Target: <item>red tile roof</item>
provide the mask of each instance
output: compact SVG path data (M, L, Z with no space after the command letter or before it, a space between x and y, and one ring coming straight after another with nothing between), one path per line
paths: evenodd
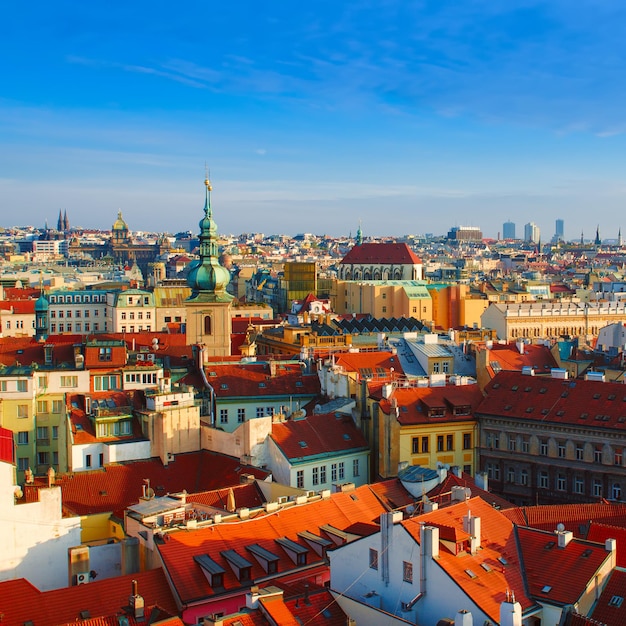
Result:
M206 375L209 382L214 389L217 398L223 398L235 396L241 397L317 395L320 391L320 383L316 374L303 374L301 364L285 363L278 361L275 365L275 375L271 375L271 366L268 362L221 364L209 364L205 366Z
M526 594L523 576L523 567L518 555L514 526L499 512L480 498L473 498L468 501L414 517L401 523L419 545L421 522L440 526L463 528L463 518L470 510L473 516L481 518L481 548L474 556L468 553L454 554L441 544L438 563L469 597L497 624L500 620L500 606L510 590L514 591L516 600L520 603L523 612L534 605L533 600ZM503 556L508 564L504 566L498 559ZM483 563L489 566L491 571L487 571L482 567ZM474 573L474 579L467 574L468 569Z
M13 313L18 314L34 314L35 300L14 300L10 301L6 300L4 301L0 301L0 309L9 311L13 310Z
M477 384L459 386L396 388L391 398L381 400L380 405L382 411L389 415L394 409L391 401L396 402L399 409L398 422L402 425L425 424L466 421L474 419L474 413L483 398L481 391ZM440 410L444 413L437 417L429 417L429 411L432 409ZM467 412L457 410L462 407L468 407Z
M521 354L515 344L509 344L503 345L495 343L489 351L489 364L498 363L500 369L507 371L521 371L523 367L534 367L540 373L546 373L552 368L557 368L558 365L550 351L546 346L531 344L525 345L523 354Z
M200 504L222 510L228 510L228 503L229 495L232 491L235 503L235 509L242 507L249 508L255 508L260 507L265 503L265 498L258 486L256 482L248 484L235 485L231 487L186 495L186 501Z
M407 244L403 243L362 243L364 244L354 246L342 260L340 264L366 264L368 265L375 264L414 265L422 263L421 259L415 254Z
M356 372L365 376L377 376L377 370L385 370L378 373L379 376L388 377L389 373L393 370L395 375L400 375L404 374L401 363L398 357L388 352L364 352L352 353L344 352L335 356L335 363L350 372Z
M622 569L614 569L601 595L591 613L592 618L599 624L605 624L608 626L621 626L626 624L626 571ZM622 598L622 602L615 602L614 597Z
M251 474L261 479L268 477L268 472L254 467L241 465L238 459L207 451L175 455L175 460L165 467L159 459L129 462L117 465L109 465L100 470L56 476L56 484L62 488L63 509L69 514L84 515L107 512L114 512L121 516L124 509L138 502L144 485L144 479L148 479L157 496L180 492L184 489L190 493L212 490L240 484L240 474ZM26 499L37 499L38 495L29 493L41 487L47 487L47 480L37 478L34 486L26 485Z
M558 548L556 535L552 532L540 531L530 528L518 527L518 534L526 576L529 594L539 600L560 604L576 604L585 592L587 586L606 559L611 557L605 549L603 545L573 538L564 548Z
M280 510L274 513L237 523L219 524L193 531L175 532L168 535L169 540L157 546L173 585L183 602L210 598L223 593L232 593L247 586L238 581L228 563L220 553L225 550L234 550L252 564L251 579L265 578L267 574L252 555L246 550L246 546L256 543L278 557L277 570L279 575L291 573L296 567L284 550L275 540L285 537L308 549L308 565L327 568L326 563L297 533L307 530L324 537L320 526L328 524L343 530L357 522L376 522L384 509L366 485L348 493L336 493L327 498ZM199 564L194 561L194 556L208 555L224 570L223 589L212 589Z
M626 527L619 527L596 523L591 520L587 534L587 539L594 542L603 543L608 539L616 539L616 565L619 567L626 567Z
M361 431L357 428L350 416L341 414L314 414L302 419L293 419L288 421L273 423L271 437L287 459L294 461L321 454L345 453L350 451L367 450L369 445Z
M517 372L499 372L485 388L485 398L477 410L478 415L491 415L504 416L529 422L556 423L560 424L581 425L601 431L609 429L626 430L625 410L623 401L626 397L626 387L622 384L617 383L577 380L564 380L545 377L524 375Z
M515 506L503 498L492 493L484 490L477 486L472 475L463 472L460 478L450 471L444 481L427 493L429 499L438 502L440 507L451 503L452 487L458 486L470 488L471 497L479 497L489 504L501 510L506 510Z
M128 599L132 591L132 579L138 582L138 592L144 599L146 606L158 605L170 615L178 615L177 607L162 569L158 568L149 571L100 580L94 580L88 584L41 592L24 578L0 582L0 614L3 614L3 624L19 626L30 620L37 626L55 626L79 621L81 611L88 610L92 617L115 615L122 612L124 607L128 606Z

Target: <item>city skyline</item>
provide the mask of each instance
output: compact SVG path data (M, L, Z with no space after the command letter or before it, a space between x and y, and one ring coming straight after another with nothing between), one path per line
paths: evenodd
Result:
M39 3L7 6L4 16L9 27L0 44L5 63L0 111L0 203L5 227L16 221L37 226L55 223L59 209L67 210L76 226L108 229L120 208L132 230L196 231L206 161L211 169L216 219L220 232L313 233L336 236L354 233L361 222L364 235L444 234L455 225L480 226L486 237L495 238L509 217L519 226L534 221L549 241L557 218L567 216L566 239L592 238L599 223L602 238L617 238L626 192L621 178L626 144L622 66L626 45L620 29L626 9L616 2L571 4L525 0L511 8L466 0L450 8L437 3L360 2L293 9L291 5L193 3L173 14L169 6L140 2L127 7Z

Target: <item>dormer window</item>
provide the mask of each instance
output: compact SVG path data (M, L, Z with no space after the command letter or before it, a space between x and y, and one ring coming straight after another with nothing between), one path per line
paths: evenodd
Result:
M251 580L251 575L252 563L240 555L234 550L231 549L220 552L221 556L227 561L240 583L244 583Z
M294 563L299 566L306 565L307 563L307 555L309 550L303 546L285 537L274 540L285 550L285 551Z
M279 557L275 554L264 548L258 544L254 544L246 546L246 550L252 554L267 574L275 574L278 570Z
M225 570L216 562L212 558L205 554L206 555L197 555L193 557L195 562L200 565L208 580L210 585L214 590L219 589L224 587L224 578Z

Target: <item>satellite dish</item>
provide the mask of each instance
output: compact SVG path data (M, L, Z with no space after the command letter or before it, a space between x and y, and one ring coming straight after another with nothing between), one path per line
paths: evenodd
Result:
M563 523L559 523L557 526L557 531L562 532L565 530L565 527Z
M159 339L155 337L155 338L152 339L152 349L155 351L157 351L159 346Z

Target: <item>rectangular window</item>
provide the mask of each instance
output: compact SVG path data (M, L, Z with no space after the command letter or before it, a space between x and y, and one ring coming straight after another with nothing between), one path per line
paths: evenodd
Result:
M6 392L7 390L7 381L3 381L0 381L0 391L2 392Z
M99 349L99 355L98 360L101 361L111 361L112 357L112 348L110 347L102 347L100 348Z
M403 582L413 583L413 566L411 562L403 561Z
M27 387L27 381L25 380L17 380L17 391L20 392L27 392L28 388Z
M420 438L418 437L413 437L412 440L412 454L418 454L420 451Z
M85 466L88 468L90 468L92 464L92 459L91 454L87 454L85 457Z
M433 373L439 373L440 371L440 366L439 362L434 362L433 365L433 370L432 368Z
M574 481L574 490L576 494L584 494L584 482L583 478L579 477L576 477Z
M602 463L602 446L599 446L599 445L595 447L594 452L594 462L597 463Z
M446 437L446 450L449 451L453 451L454 449L454 438L452 434L448 434Z
M52 426L52 438L53 440L57 440L58 438L58 426Z
M561 474L558 474L557 477L556 485L556 489L560 491L565 491L566 489L566 479L565 475Z
M443 373L449 373L449 363L448 361L445 361L442 363Z
M62 412L63 405L63 401L61 400L53 400L52 403L52 412L58 414Z
M41 400L37 401L37 413L41 414L42 413L48 413L48 407L49 409L48 401L44 400Z
M324 485L327 481L327 473L326 466L324 465L320 467L320 483Z
M376 549L370 548L369 551L369 568L377 570L378 568L378 552Z
M472 445L471 440L471 433L463 433L463 449L466 450L471 449Z
M508 447L509 451L515 452L516 450L516 440L514 436L509 436L508 441Z
M558 446L557 450L559 459L560 458L565 458L566 454L566 447L565 442L560 441L559 443L558 441Z
M45 441L49 439L49 430L47 426L38 426L36 432L37 436L37 440L38 442Z
M333 464L331 464L331 481L333 482L337 481L337 464L335 463Z
M584 460L584 449L582 445L578 444L576 446L576 460L580 461Z
M84 329L86 332L90 330L90 324L87 322L85 322L84 327Z
M101 453L99 455L99 465L101 468L104 464L104 455L105 454Z
M423 436L421 440L421 449L422 453L428 453L429 451L429 437L427 436Z
M529 453L530 445L529 438L527 437L523 437L522 442L522 452L527 453Z
M442 452L444 449L444 436L442 435L438 435L437 438L437 450L438 452Z
M245 408L238 408L237 412L238 416L238 422L241 423L245 422Z
M621 466L623 465L623 449L621 448L616 448L614 451L614 465Z
M17 405L16 409L18 418L26 418L29 416L28 411L28 405L24 404L19 404L21 405Z
M543 457L548 455L548 442L545 440L541 440L540 443L540 453Z
M149 312L146 312L146 318L147 320L151 319L151 312L147 311ZM177 321L180 321L180 318L177 318Z
M354 459L353 462L353 475L354 477L358 477L359 475L359 459Z
M76 376L61 376L60 379L60 386L63 387L72 387L74 388L78 386L78 377Z
M266 407L266 413L264 413L268 416L273 416L274 414L274 407L273 407L270 406Z
M524 486L528 486L528 471L526 470L521 470L520 475L520 484Z
M298 470L296 474L296 476L297 488L302 489L304 488L304 471L302 470Z
M258 418L263 417L264 413L264 411L263 407L257 407L256 410L256 417Z
M17 433L17 441L18 445L27 445L29 441L29 432L27 431L21 431Z
M228 423L228 409L220 409L220 423L224 424Z
M507 481L510 483L515 483L515 472L514 468L508 468L507 473Z
M46 452L38 452L37 455L37 461L38 465L43 466L48 466L50 463L50 456L49 452L45 451Z
M18 459L18 471L26 471L29 467L29 458L27 457L21 457L19 458Z
M599 480L594 480L593 483L593 493L594 497L602 497L602 482Z
M339 480L344 480L345 476L345 471L344 462L339 462L338 467L339 476Z
M319 483L319 469L318 467L314 467L313 469L312 467L312 484L314 485L318 485Z
M538 487L542 489L547 489L548 487L548 473L544 471L543 471L539 473L538 480Z

